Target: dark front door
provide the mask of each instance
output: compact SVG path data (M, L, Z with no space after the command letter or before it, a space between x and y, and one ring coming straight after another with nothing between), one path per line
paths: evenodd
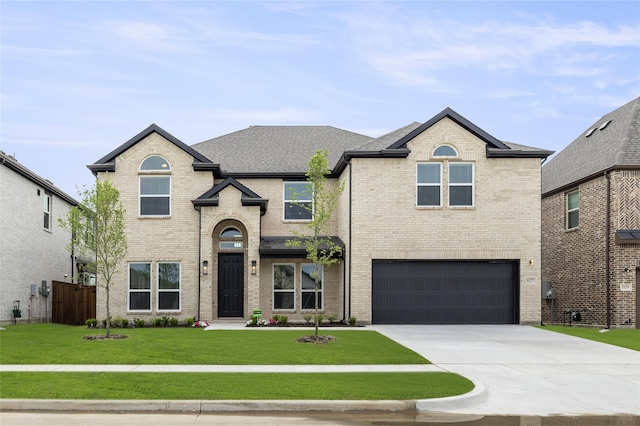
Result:
M244 309L243 311L244 262L242 253L219 253L218 258L218 317L243 317Z

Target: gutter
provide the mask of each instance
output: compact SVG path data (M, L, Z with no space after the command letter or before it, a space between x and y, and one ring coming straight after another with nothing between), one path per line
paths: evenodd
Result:
M200 206L193 206L198 211L199 215L198 238L198 262L197 266L198 280L198 295L197 299L198 303L197 312L197 320L200 321L201 293L201 280L200 265L202 261L201 256L202 251L201 242L201 235L202 215Z
M349 264L348 289L349 289L348 296L348 318L352 317L352 305L351 307L352 299L352 236L352 205L353 201L352 194L352 164L349 158L348 162L349 168L349 239L349 256L348 260ZM343 285L347 286L346 285L346 280L344 280ZM342 293L346 296L346 290ZM345 307L343 302L343 311Z

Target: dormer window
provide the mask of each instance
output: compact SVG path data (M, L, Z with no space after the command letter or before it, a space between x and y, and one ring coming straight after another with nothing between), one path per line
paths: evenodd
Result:
M171 212L170 206L171 190L171 167L169 162L162 156L152 155L141 162L139 170L139 212L140 216L170 216Z

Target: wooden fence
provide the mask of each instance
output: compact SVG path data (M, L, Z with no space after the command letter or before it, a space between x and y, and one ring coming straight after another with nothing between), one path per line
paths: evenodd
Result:
M55 323L71 325L84 325L86 320L90 318L95 318L96 314L96 286L87 286L56 281L52 281L52 322Z

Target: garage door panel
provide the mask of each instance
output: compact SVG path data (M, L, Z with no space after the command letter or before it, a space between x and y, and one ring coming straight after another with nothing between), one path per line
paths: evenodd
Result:
M518 316L518 287L517 262L462 261L386 261L374 260L372 270L372 322L377 323L469 324L516 323Z

